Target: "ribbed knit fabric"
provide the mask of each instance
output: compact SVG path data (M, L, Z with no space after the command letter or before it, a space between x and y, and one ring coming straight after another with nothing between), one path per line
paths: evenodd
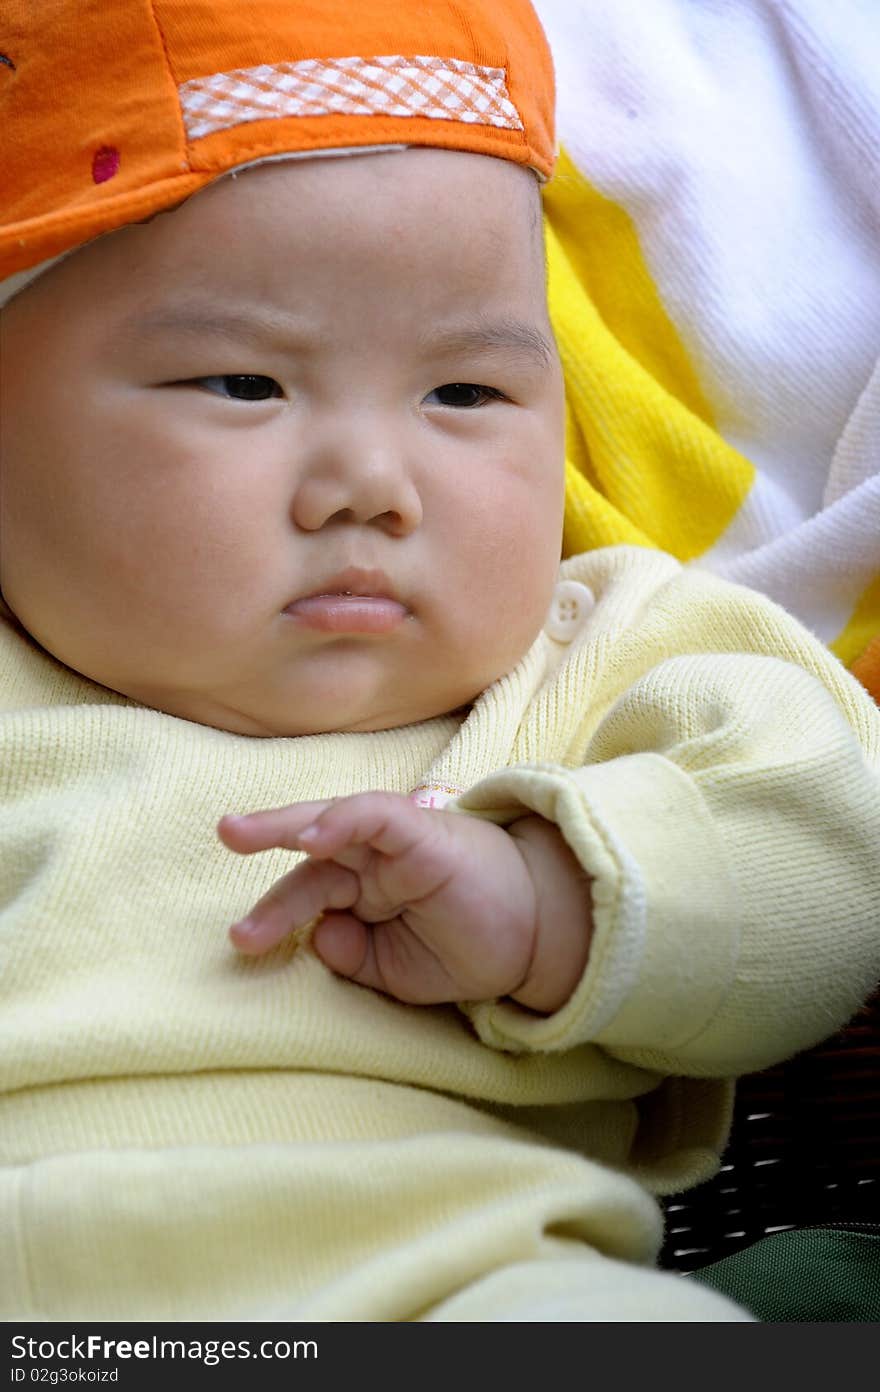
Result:
M466 713L394 731L281 739L240 737L142 708L63 669L7 625L0 631L0 1154L0 1318L18 1319L502 1318L532 1291L538 1318L611 1318L615 1289L646 1318L736 1318L729 1307L675 1277L631 1278L622 1262L651 1263L661 1234L653 1192L675 1191L711 1172L726 1134L732 1075L788 1054L831 1032L852 1012L880 970L875 911L880 889L880 712L830 653L773 604L645 549L619 547L566 561L562 578L590 588L596 604L564 640L551 623L520 664ZM242 859L223 849L214 829L221 814L369 788L460 794L448 807L508 821L528 807L557 822L593 880L596 933L586 974L568 1005L545 1020L505 1003L411 1008L331 976L307 946L287 944L262 960L237 958L224 932L294 859L283 851ZM561 1262L568 1295L557 1302Z

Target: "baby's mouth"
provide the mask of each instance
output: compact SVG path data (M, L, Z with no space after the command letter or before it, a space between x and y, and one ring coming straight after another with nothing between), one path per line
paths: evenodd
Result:
M283 611L301 627L331 634L385 635L396 629L408 615L409 609L394 595L392 583L382 571L350 568L323 581L317 589L287 605Z

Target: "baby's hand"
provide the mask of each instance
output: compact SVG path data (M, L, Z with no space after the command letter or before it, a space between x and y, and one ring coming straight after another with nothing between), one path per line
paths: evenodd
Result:
M220 820L218 831L225 846L244 855L277 846L306 852L309 858L280 880L230 932L237 949L254 955L268 951L295 929L323 914L312 935L313 948L326 965L339 974L410 1003L484 1000L507 996L532 1009L549 1014L565 1003L585 969L591 931L590 883L555 827L536 816L525 817L506 829L462 814L423 809L401 794L371 792L326 802L312 802Z

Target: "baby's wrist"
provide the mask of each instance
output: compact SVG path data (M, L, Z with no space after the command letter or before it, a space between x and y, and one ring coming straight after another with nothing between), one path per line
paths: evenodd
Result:
M534 887L536 904L534 945L530 963L522 984L509 996L513 1001L538 1013L550 1014L561 1008L572 995L586 968L592 933L592 904L589 878L554 824L536 815L523 818L506 828L516 843Z

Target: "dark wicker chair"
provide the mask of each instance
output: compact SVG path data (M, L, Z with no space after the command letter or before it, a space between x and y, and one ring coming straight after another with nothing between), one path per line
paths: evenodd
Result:
M745 1077L738 1085L732 1134L719 1174L701 1186L666 1201L667 1233L660 1263L668 1269L689 1272L735 1252L771 1232L820 1224L880 1223L880 991L842 1033L773 1069Z

